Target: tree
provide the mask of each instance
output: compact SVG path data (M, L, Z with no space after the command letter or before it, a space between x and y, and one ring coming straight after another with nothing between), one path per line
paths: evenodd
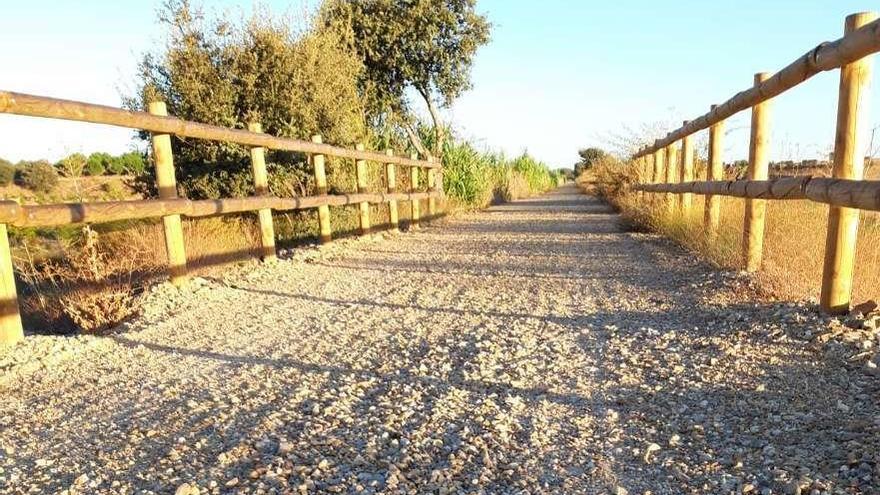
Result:
M122 156L113 156L110 160L106 171L113 175L120 175L125 173L125 164Z
M88 159L81 153L74 153L64 158L58 162L58 167L65 177L74 178L82 176L84 170Z
M575 164L574 169L575 176L578 176L591 167L598 161L607 157L608 155L604 150L593 147L582 149L577 152L581 158L581 160Z
M141 110L151 101L165 101L169 114L183 119L241 129L251 122L261 122L264 132L276 136L309 139L312 134L322 134L325 142L346 146L365 141L368 136L363 103L357 82L362 76L363 66L355 53L347 50L343 35L332 30L297 32L288 20L274 18L268 11L259 10L240 26L221 18L211 18L191 6L187 0L169 0L160 11L160 21L168 30L163 52L146 54L140 65L139 93L127 99L126 107ZM230 143L201 140L183 140L172 136L172 144L179 181L188 197L239 196L252 193L248 148ZM308 168L304 154L268 151L269 173L299 174ZM334 161L328 162L329 181L334 184ZM270 185L281 183L270 176ZM305 182L299 181L301 193Z
M412 109L407 97L408 90L414 90L425 103L433 123L432 155L439 156L446 138L446 133L439 108L447 107L471 86L470 70L477 49L489 41L491 24L475 10L475 0L328 0L322 9L321 20L324 27L350 33L349 42L364 63L365 71L361 83L362 91L369 97L373 114L391 116L403 127L413 145L420 153L427 154L427 150L415 127Z

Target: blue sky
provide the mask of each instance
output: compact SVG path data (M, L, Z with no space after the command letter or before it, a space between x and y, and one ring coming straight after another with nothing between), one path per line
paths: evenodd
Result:
M841 37L845 15L871 8L871 3L845 0L701 1L658 2L643 0L594 1L556 0L478 0L478 9L489 17L494 26L492 42L479 53L473 71L474 87L447 112L462 135L483 146L515 154L525 150L554 166L571 166L580 147L606 145L609 137L627 126L663 122L668 128L706 112L711 103L717 103L750 86L754 72L778 70L819 43ZM138 55L162 42L162 31L155 21L159 0L115 1L95 0L87 2L32 0L5 5L0 20L0 67L0 89L114 105L120 105L120 95L131 90ZM832 142L837 93L837 72L820 75L773 101L773 159L816 157L828 151ZM12 160L47 157L53 160L72 152L124 151L132 147L131 131L100 126L0 115L0 156ZM743 112L729 121L728 159L745 157L748 138L748 114ZM212 10L232 9L234 17L244 14L254 5L249 0L202 3ZM265 2L276 12L301 12L312 7L316 1L274 1ZM880 123L880 101L875 84L871 123Z

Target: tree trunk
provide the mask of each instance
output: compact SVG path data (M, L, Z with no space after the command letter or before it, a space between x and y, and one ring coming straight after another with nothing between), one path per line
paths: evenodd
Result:
M416 149L419 154L423 156L427 156L429 154L417 132L415 130L410 122L404 122L403 126L408 136L411 143Z
M432 151L435 158L440 159L442 152L445 138L445 134L439 111L431 97L429 91L421 88L416 88L425 101L432 119L434 128L434 135L435 139L434 146Z

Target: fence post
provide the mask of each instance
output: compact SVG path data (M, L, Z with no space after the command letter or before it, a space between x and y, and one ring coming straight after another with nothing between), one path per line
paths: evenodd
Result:
M164 234L169 267L170 281L176 286L181 286L187 282L187 263L180 215L163 216ZM178 198L170 135L152 133L152 145L159 199L173 199ZM158 116L167 116L167 110L165 102L149 102L148 109L149 113Z
M748 174L748 180L767 180L769 173L768 151L770 138L769 121L769 111L770 99L756 105L752 108ZM754 272L760 269L763 251L763 242L766 208L766 199L745 199L745 210L743 244L743 252L745 269L749 272ZM754 85L759 85L770 77L770 73L757 73L754 77Z
M832 174L833 178L859 180L863 179L867 124L871 81L872 61L869 56L840 67L839 97ZM820 304L824 311L832 313L844 313L848 311L852 294L853 273L860 212L856 209L830 206L829 211ZM847 16L845 24L845 35L877 19L877 13L865 12Z
M709 128L709 152L707 174L707 180L712 181L716 181L723 180L723 149L724 121L720 121ZM710 238L717 238L720 221L720 213L721 197L716 195L707 195L705 199L706 205L704 212L704 223ZM715 109L718 105L711 105L711 110Z
M636 154L639 155L633 161L636 173L636 184L644 183L645 179L646 156L641 155L644 150L644 145L637 150ZM644 201L645 192L641 191L637 191L636 196L639 207Z
M657 149L654 153L654 161L652 181L654 183L659 183L663 181L665 173L665 166L664 162L665 154L663 149Z
M385 167L387 187L387 193L392 194L397 192L396 177L396 166L392 163L386 163ZM398 205L397 200L390 200L388 205L389 211L389 221L391 229L395 231L399 230L399 224ZM385 152L388 157L393 156L393 150L387 148Z
M676 182L678 174L678 167L677 150L673 142L666 147L666 173L665 182L671 184ZM675 212L675 207L678 199L676 195L672 193L666 193L667 208L669 213Z
M689 182L694 180L694 149L692 136L689 135L682 138L681 143L681 182ZM685 220L689 219L692 212L693 197L693 193L684 193L681 197L680 207ZM688 121L684 121L682 125L687 125Z
M323 154L312 154L311 159L314 171L316 189L317 195L326 195L328 191L327 181L325 167L325 158ZM332 239L331 219L330 214L329 205L322 205L318 207L319 239L321 243L329 243ZM322 143L322 135L313 135L310 140L315 143Z
M418 229L420 222L420 206L418 198L411 201L411 220L410 229ZM419 168L413 165L410 169L411 187L410 191L413 193L417 192L419 177ZM418 160L418 153L411 153L410 159Z
M355 162L357 193L364 194L368 193L367 166L366 161L358 158ZM359 203L358 207L359 211L359 222L361 235L365 235L369 234L371 230L370 213L370 206L369 202L364 201ZM361 151L365 150L364 144L356 144L356 150Z
M258 210L258 214L261 237L261 257L263 261L274 261L276 257L274 228L272 214L272 210L267 208ZM268 182L268 176L265 161L265 149L262 147L252 147L250 151L251 157L251 162L256 196L269 195ZM248 130L257 133L262 133L262 127L260 123L248 123Z
M8 237L6 224L0 224L0 346L7 346L12 345L22 340L24 336L20 314L11 254Z
M429 193L434 193L436 188L435 177L435 169L429 168L427 171L427 188ZM433 219L436 214L436 202L434 197L430 197L428 200L428 218ZM426 161L433 163L433 157L428 157Z

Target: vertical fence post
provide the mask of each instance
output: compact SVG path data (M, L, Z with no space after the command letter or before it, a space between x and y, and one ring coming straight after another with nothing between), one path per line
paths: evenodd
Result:
M15 344L23 339L23 328L21 320L11 254L8 237L6 224L0 224L0 346L7 346Z
M420 206L418 198L411 201L411 220L410 229L418 229L420 222ZM416 193L418 188L419 178L419 168L415 166L410 167L411 188L411 192ZM411 153L411 159L416 160L419 158L417 153Z
M664 149L657 149L654 153L654 161L652 181L654 183L658 183L662 182L665 176L665 165L664 161L665 157Z
M392 163L386 163L385 167L387 187L387 193L392 194L397 192L396 177L396 166ZM399 224L398 205L397 200L390 200L388 204L389 212L389 222L391 229L395 231L399 230ZM393 150L387 148L385 152L388 157L393 156Z
M359 159L355 161L357 192L360 194L368 194L367 165L365 160ZM359 203L358 207L359 211L359 222L361 235L365 235L369 234L371 230L370 213L370 206L369 202L364 201ZM355 148L359 151L364 151L366 147L362 144L357 144Z
M863 179L866 138L872 66L872 60L869 56L840 67L839 97L832 174L833 178L859 180ZM829 211L820 304L824 311L832 313L844 313L848 311L852 294L853 273L860 212L856 209L830 206ZM849 34L860 27L877 19L877 13L867 12L847 16L845 24L845 34Z
M676 182L678 173L678 167L677 150L673 142L666 147L666 173L665 182L671 184ZM674 212L677 201L677 196L672 193L666 193L667 208L669 213Z
M769 163L768 156L770 136L769 121L770 99L756 105L752 109L748 172L748 180L767 180L769 175ZM743 253L745 269L749 272L754 272L760 269L763 251L763 243L766 209L766 199L747 199L745 201L745 210L743 244ZM770 73L757 73L754 77L754 85L759 85L770 77Z
M636 183L640 184L645 182L645 170L647 157L641 154L644 152L644 145L638 149L636 153L638 156L635 158L634 163L636 170ZM636 195L637 201L641 205L644 201L644 192L638 191Z
M176 286L181 286L187 282L187 263L180 215L163 216L164 234L169 267L170 281ZM159 198L164 199L178 198L170 134L154 134L152 136L152 145ZM159 116L168 116L165 102L151 102L148 106L148 113Z
M692 135L689 135L682 138L681 143L681 182L689 182L694 180L694 148ZM693 193L685 193L681 195L680 205L681 211L685 220L689 219L692 212L693 197ZM684 121L683 125L687 125L688 121Z
M707 180L712 181L718 181L723 180L723 147L724 121L720 121L709 128L709 150L707 174ZM717 195L707 195L705 199L704 222L710 238L717 238L720 222L720 213L721 197ZM715 109L718 105L712 105L711 110Z
M436 189L435 176L435 169L430 167L427 171L427 188L429 193L434 193ZM436 202L433 196L428 199L428 218L433 219L436 214ZM433 163L433 157L428 157L426 161Z
M272 261L276 260L275 238L272 214L272 210L267 208L258 210L258 214L261 239L261 257L264 262ZM269 195L268 180L268 176L265 161L265 149L262 147L252 147L250 151L251 157L251 162L256 196ZM260 123L251 123L247 126L249 131L257 133L262 133L262 127Z
M326 195L328 190L325 166L325 158L323 154L314 154L310 156L314 171L316 189L317 195ZM329 205L322 205L318 207L319 239L321 243L329 243L332 239L331 219L330 214ZM310 140L315 143L322 143L322 135L313 135Z

